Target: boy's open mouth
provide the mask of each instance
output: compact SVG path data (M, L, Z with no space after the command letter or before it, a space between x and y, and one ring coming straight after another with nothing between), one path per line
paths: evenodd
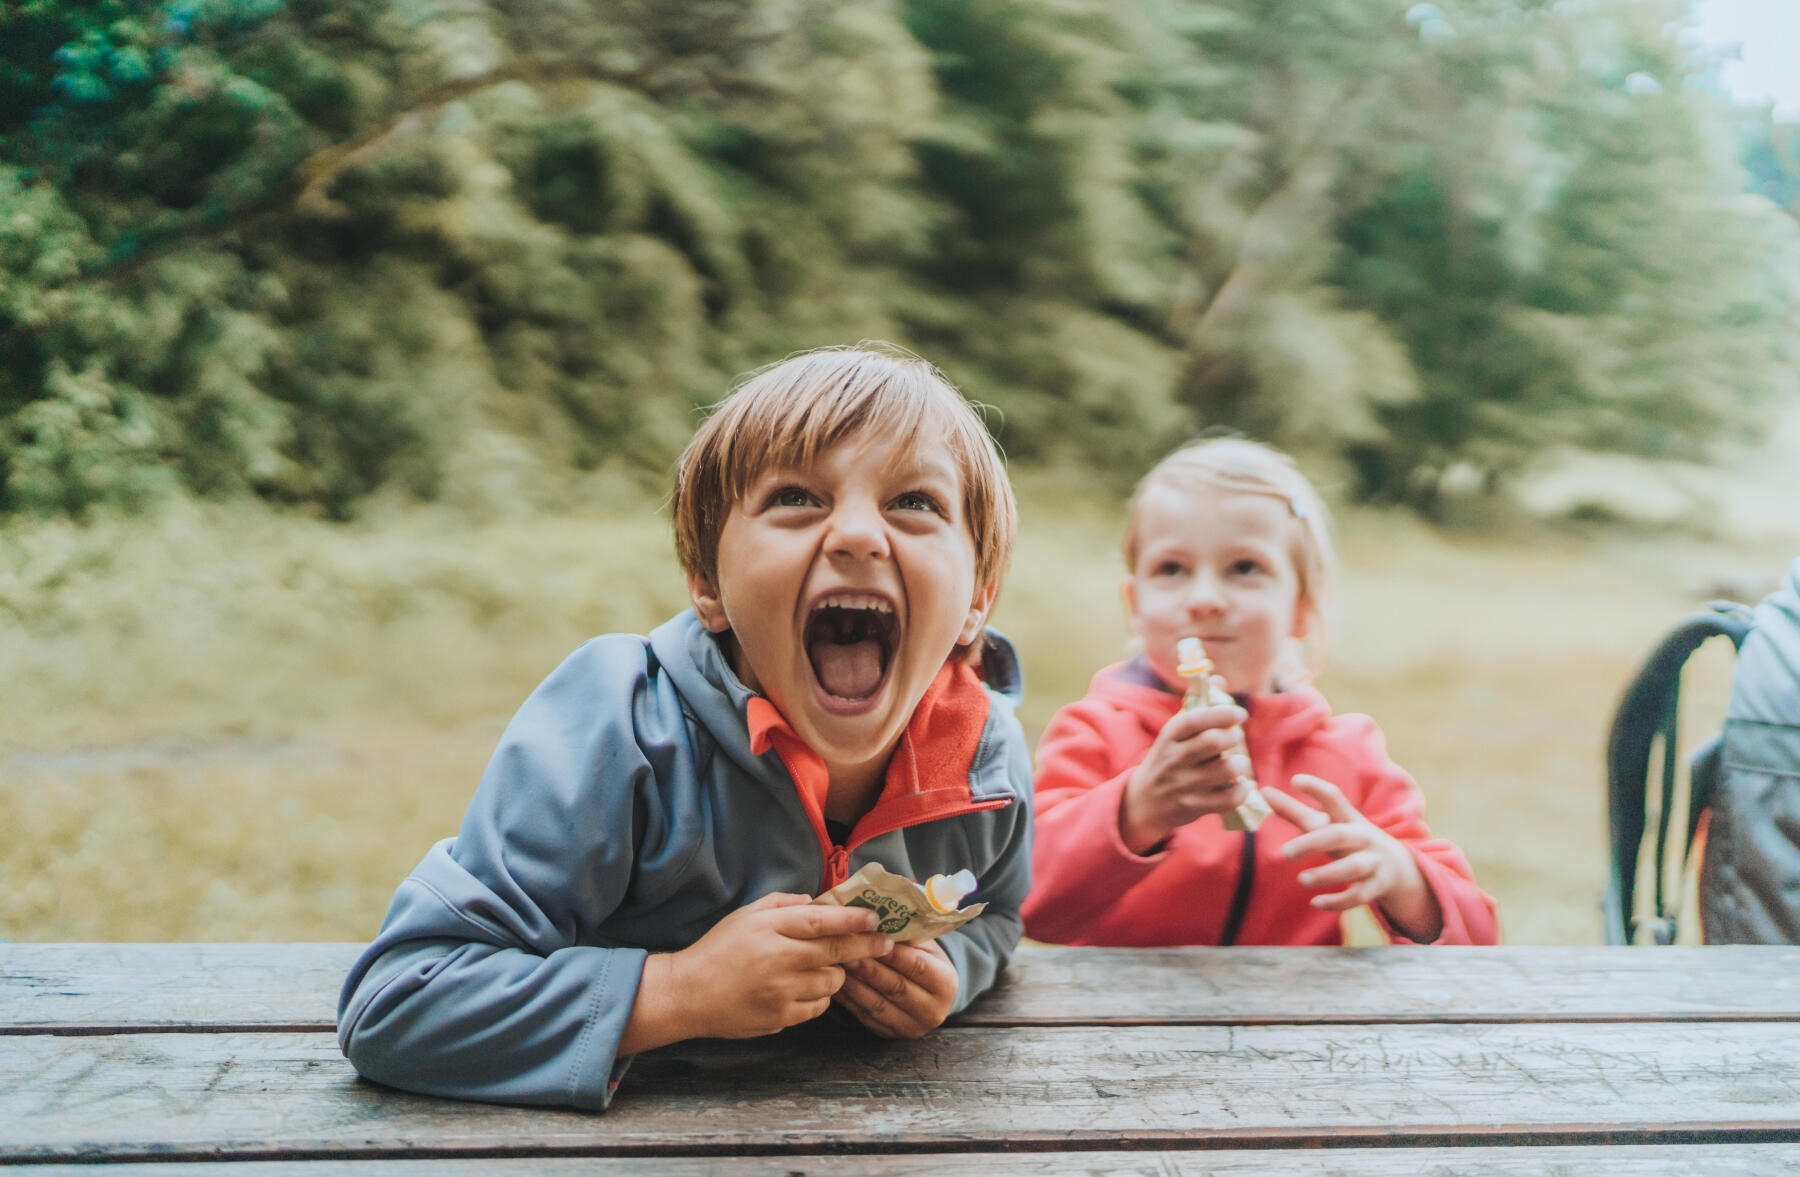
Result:
M887 601L865 594L838 594L815 605L807 618L802 639L816 679L828 694L846 701L868 699L882 686L894 648L898 620Z

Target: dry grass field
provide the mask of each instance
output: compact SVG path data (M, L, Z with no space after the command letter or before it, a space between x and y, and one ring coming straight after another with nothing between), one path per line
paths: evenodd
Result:
M12 524L0 532L0 940L291 940L368 938L396 885L432 841L452 832L510 711L571 647L593 632L648 627L685 604L663 517L650 502L616 490L591 495L557 514L481 519L430 508L395 508L348 527L279 518L245 508L177 506L147 520ZM1483 884L1500 898L1508 939L1520 943L1595 943L1605 858L1601 742L1622 685L1658 635L1722 581L1762 585L1800 551L1800 510L1709 531L1509 523L1437 532L1403 516L1351 513L1339 520L1345 565L1340 638L1320 685L1341 710L1368 710L1384 724L1394 756L1423 782L1434 827L1466 848ZM1117 601L1116 505L1088 503L1047 473L1021 478L1024 534L996 623L1020 643L1027 670L1026 726L1034 735L1057 705L1081 693L1091 672L1126 649ZM1746 501L1796 503L1791 463L1771 461ZM1720 656L1698 668L1695 696L1717 695L1728 668Z

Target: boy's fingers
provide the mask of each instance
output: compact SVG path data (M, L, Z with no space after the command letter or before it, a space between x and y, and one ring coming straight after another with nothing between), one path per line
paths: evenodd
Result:
M893 1036L884 1024L890 1007L888 1000L857 976L849 976L837 996L837 1000L853 1013L866 1027L888 1036Z
M918 1037L920 1020L902 1005L862 982L859 978L853 977L846 984L847 991L856 986L850 1004L852 1011L867 1028L887 1038L905 1038Z
M893 949L890 937L880 933L860 933L848 935L821 937L806 942L806 949L815 968L821 965L848 965L884 955Z
M928 945L898 945L888 960L889 967L904 980L929 991L939 987L933 983L941 977L940 964L948 961L947 954L932 941Z
M844 986L847 975L845 969L837 965L804 971L794 996L795 1000L805 1002L831 998Z
M801 904L778 903L770 905L778 909L772 918L773 926L783 934L796 939L813 939L872 931L878 922L877 914L866 908L813 904L808 901Z
M810 897L791 893L773 892L762 896L742 909L747 911L799 905L810 903Z
M909 976L893 965L879 960L870 959L850 966L851 973L857 981L890 1000L900 999L906 993L909 983ZM900 956L896 949L895 957Z

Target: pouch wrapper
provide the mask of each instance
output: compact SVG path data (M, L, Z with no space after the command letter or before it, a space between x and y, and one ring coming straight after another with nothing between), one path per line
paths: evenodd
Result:
M930 939L960 927L985 910L986 903L973 904L949 913L940 913L930 903L922 886L911 879L894 873L877 863L867 863L846 880L815 898L814 904L867 908L876 912L879 922L876 930L901 943Z

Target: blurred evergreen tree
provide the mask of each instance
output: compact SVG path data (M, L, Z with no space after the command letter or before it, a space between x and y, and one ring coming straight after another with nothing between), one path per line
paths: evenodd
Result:
M883 336L918 348L999 409L999 437L1014 457L1074 462L1122 485L1182 434L1227 425L1347 462L1361 494L1431 508L1455 471L1498 485L1554 444L1690 456L1712 439L1754 429L1756 400L1792 377L1799 230L1771 202L1792 204L1791 133L1774 125L1744 152L1767 199L1751 195L1717 102L1687 89L1675 1L1446 0L1440 5L1353 0L627 0L599 8L493 0L27 0L0 9L0 509L71 513L173 493L252 494L345 516L383 486L425 496L531 495L540 470L616 463L659 481L694 417L734 373L802 346Z

